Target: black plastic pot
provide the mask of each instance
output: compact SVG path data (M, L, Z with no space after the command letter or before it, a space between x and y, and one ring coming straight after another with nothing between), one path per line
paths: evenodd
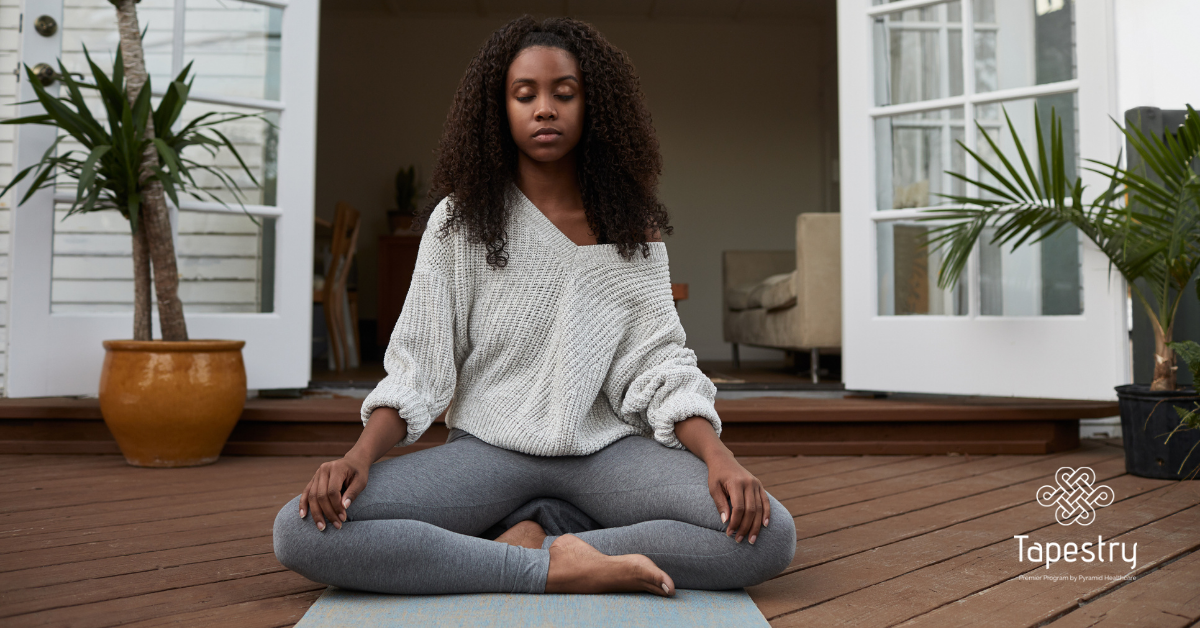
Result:
M1138 476L1163 479L1195 478L1195 469L1200 465L1200 430L1179 430L1166 439L1181 421L1175 406L1188 410L1195 409L1200 398L1194 390L1168 391L1151 391L1147 384L1131 384L1116 387L1119 403L1127 472Z

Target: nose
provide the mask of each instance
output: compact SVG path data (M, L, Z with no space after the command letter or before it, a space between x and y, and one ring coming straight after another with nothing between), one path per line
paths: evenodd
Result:
M537 121L555 120L557 116L556 111L553 106L553 100L549 98L538 98L538 106L534 114Z

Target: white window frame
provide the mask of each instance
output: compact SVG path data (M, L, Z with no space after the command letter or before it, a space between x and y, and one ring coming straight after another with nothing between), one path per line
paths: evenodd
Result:
M1075 0L1077 78L1059 83L975 93L972 0L962 0L964 85L963 95L897 105L874 107L873 20L881 14L936 5L944 0L907 0L873 7L871 0L838 0L839 98L841 163L844 381L848 389L1089 399L1114 399L1113 386L1130 381L1124 281L1117 273L1108 274L1107 258L1086 240L1081 251L1082 314L1075 316L981 316L978 280L968 281L968 312L964 315L879 316L876 227L881 221L913 220L930 208L878 210L876 200L875 122L878 118L962 106L965 120L972 126L977 105L1065 93L1077 93L1080 157L1115 161L1121 136L1109 117L1120 119L1115 104L1115 72L1111 0ZM1084 170L1080 173L1093 195L1105 187L1101 176ZM971 257L966 273L979 277L978 251ZM975 150L976 133L967 132L964 144ZM966 176L977 176L977 166L968 158Z

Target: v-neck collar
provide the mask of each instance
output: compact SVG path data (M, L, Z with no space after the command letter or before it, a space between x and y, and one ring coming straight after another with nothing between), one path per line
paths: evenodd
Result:
M557 253L568 258L577 258L611 260L624 260L614 243L587 245L578 245L568 237L514 184L512 187L516 201L516 209L530 215L530 222L537 230L546 236L543 242L554 249ZM665 242L650 242L650 258L644 258L639 254L635 254L633 260L656 261L667 261Z

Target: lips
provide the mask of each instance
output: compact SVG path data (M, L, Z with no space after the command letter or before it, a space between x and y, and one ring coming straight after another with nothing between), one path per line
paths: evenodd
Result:
M552 137L557 136L562 134L562 132L556 129L546 127L537 130L533 135L533 137L538 138L549 139Z

